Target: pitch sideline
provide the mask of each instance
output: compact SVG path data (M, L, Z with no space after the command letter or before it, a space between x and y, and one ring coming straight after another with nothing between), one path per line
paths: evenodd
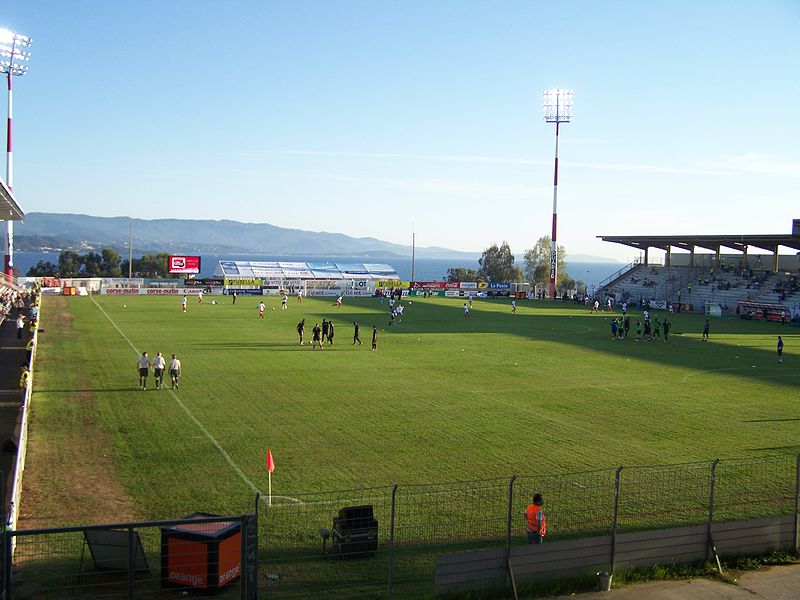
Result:
M216 448L223 457L230 465L236 473L251 490L253 492L265 497L265 494L254 485L251 480L247 477L224 449L197 418L193 414L188 408L177 396L172 389L167 390L178 405L184 410L187 415ZM95 305L134 351L138 357L140 352L114 321L96 301L91 295L90 298ZM273 495L273 498L279 497L290 500L302 505L302 501L289 497Z

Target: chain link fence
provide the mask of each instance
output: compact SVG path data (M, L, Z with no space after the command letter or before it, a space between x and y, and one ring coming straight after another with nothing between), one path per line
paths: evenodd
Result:
M666 465L626 467L549 475L533 475L422 485L402 485L260 497L243 510L255 512L252 525L257 535L257 586L261 597L288 598L340 598L361 597L414 598L434 596L434 573L438 555L469 551L487 551L509 555L513 546L527 544L525 510L535 492L544 495L548 530L545 541L582 538L794 514L794 548L798 546L800 498L800 456L783 456ZM134 563L112 576L118 579L108 582L109 574L100 572L86 542L86 531L98 526L29 532L5 531L0 576L0 598L112 598L177 597L175 590L164 588L161 568L163 533L153 524L135 528L149 566L149 575L136 569ZM223 597L244 597L238 582L224 591ZM136 561L136 550L128 545L126 558ZM12 558L12 541L17 542Z

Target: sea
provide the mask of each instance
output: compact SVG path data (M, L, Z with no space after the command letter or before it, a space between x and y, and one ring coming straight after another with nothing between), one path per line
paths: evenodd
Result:
M201 255L201 277L211 277L220 260L235 260L305 262L358 263L362 262L388 264L394 267L403 282L411 280L412 270L412 261L410 257L340 257L261 255L251 254L215 255ZM439 281L445 279L449 268L464 268L479 269L478 260L451 258L415 258L414 263L414 279L418 281ZM568 262L565 268L569 276L577 280L583 280L590 290L597 287L600 282L625 266L623 263L601 262ZM58 253L15 252L14 257L15 266L23 275L40 260L58 264ZM521 258L517 257L516 264L521 264Z

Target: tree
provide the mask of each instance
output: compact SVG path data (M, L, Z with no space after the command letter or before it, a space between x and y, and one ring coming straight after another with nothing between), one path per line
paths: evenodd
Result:
M550 236L544 236L539 238L534 247L525 251L524 258L523 257L525 278L529 283L541 285L548 285L550 280L550 259L552 244ZM557 251L557 286L562 279L568 277L566 270L566 252L564 246L558 244Z
M64 250L59 254L58 263L58 273L63 277L77 277L81 275L81 268L82 258L77 252L70 250Z
M154 278L160 278L169 277L168 257L169 253L152 253L150 254L145 254L142 258L133 260L132 265L132 271L141 277Z
M39 260L37 264L29 269L26 276L31 277L53 277L57 274L58 270L56 265L48 261Z
M102 256L99 254L94 252L90 252L82 257L83 269L82 274L87 277L98 277L103 275L102 268Z
M505 240L499 248L495 243L485 250L479 261L480 268L478 272L479 277L488 281L497 282L514 282L522 280L522 270L518 267L514 266L514 257L507 242Z
M468 268L458 267L449 268L447 272L447 281L450 282L462 282L460 281L473 282L478 281L480 278L477 270Z
M101 262L101 269L104 276L109 277L121 277L122 273L121 266L121 258L117 251L110 247L108 248L104 248L101 252L102 259Z

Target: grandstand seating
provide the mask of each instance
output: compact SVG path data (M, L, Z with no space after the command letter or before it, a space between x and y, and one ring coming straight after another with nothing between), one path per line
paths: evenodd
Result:
M765 271L740 272L729 269L722 271L707 268L682 266L666 267L640 264L623 273L601 288L597 293L602 300L611 295L617 303L626 301L637 306L644 300L664 301L674 304L691 304L696 312L704 311L707 302L721 306L723 314L734 314L739 301L749 301L782 304L790 310L800 303L800 281L797 276Z

